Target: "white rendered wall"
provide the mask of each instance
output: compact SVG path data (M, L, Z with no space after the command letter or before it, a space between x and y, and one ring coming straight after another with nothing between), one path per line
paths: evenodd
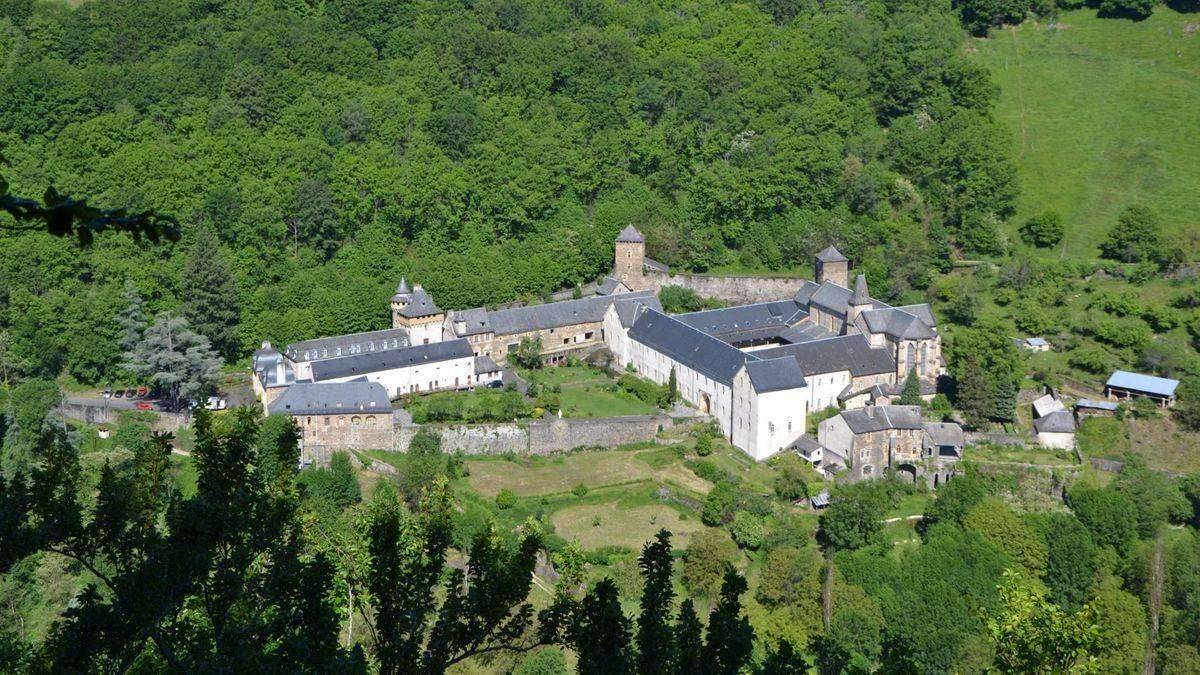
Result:
M830 373L815 374L806 377L808 397L808 411L819 411L829 407L838 405L838 395L851 383L851 375L849 369Z
M474 356L374 372L364 374L367 381L381 383L392 399L407 393L422 393L468 387L476 384L474 374ZM344 377L321 380L325 382L346 382L364 377L364 375L354 375Z
M409 344L413 346L425 344L430 344L442 342L444 333L443 324L438 322L428 322L409 326L407 330L409 335Z
M1036 433L1035 438L1039 444L1045 447L1067 450L1073 449L1075 444L1075 435L1072 433Z

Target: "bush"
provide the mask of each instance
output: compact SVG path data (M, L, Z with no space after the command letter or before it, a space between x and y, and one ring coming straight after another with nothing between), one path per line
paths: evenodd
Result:
M572 493L577 497L583 498L582 497L586 496L589 490L587 486L583 483L579 483L572 489Z
M710 456L713 450L712 437L706 434L698 436L695 443L695 451L698 456L705 457Z
M517 501L517 497L514 492L506 488L499 491L495 498L495 502L498 508L503 509L509 509L516 505Z
M806 462L794 454L789 453L778 459L776 468L778 472L774 482L774 489L777 495L784 499L792 501L809 497L808 482L814 477L811 469Z
M731 528L731 533L734 540L739 546L755 551L763 545L765 538L764 518L745 511L738 511L734 517Z
M737 555L737 547L725 531L718 529L706 529L692 535L683 555L682 582L685 587L694 593L712 596L719 590L725 570L734 560Z
M1031 245L1042 248L1051 247L1058 244L1063 238L1065 231L1061 218L1056 212L1046 212L1040 215L1030 218L1020 227L1020 235L1025 242Z
M1072 352L1067 361L1071 366L1090 373L1100 373L1107 372L1112 369L1113 359L1106 351L1098 347L1082 347Z

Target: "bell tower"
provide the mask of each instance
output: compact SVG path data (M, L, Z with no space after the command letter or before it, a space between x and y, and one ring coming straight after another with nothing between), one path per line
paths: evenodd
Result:
M849 260L832 245L816 254L814 262L815 280L820 285L827 281L849 289L848 266Z
M628 288L632 290L640 290L644 288L643 275L645 255L645 238L633 225L628 225L617 236L615 244L615 255L613 271L613 276Z

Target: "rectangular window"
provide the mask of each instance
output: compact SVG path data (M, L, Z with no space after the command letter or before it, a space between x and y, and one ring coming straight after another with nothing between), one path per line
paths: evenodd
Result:
M585 340L589 340L593 339L593 337L594 333L590 331L585 333L584 338Z

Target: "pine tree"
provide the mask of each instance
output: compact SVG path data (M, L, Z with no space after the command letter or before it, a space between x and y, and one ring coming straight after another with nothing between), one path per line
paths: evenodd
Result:
M704 671L703 653L702 625L696 613L691 599L685 599L682 603L676 623L673 630L673 641L676 653L674 672L680 675L690 675Z
M921 399L920 382L915 369L910 369L901 393L900 400L900 405L921 405Z
M708 672L724 675L736 675L749 660L753 644L753 631L747 618L742 615L740 597L748 588L746 580L731 567L726 570L718 602L710 615L707 633L708 638L703 651L703 661Z
M1003 422L1011 422L1014 418L1018 392L1017 384L1010 377L1002 377L996 383L993 393L993 409L991 413L992 419Z
M183 315L195 330L207 338L213 347L226 358L233 359L237 353L236 331L239 317L239 300L235 281L229 269L223 261L216 236L210 227L202 227L198 232L182 274L183 292L186 298L183 308Z
M598 583L583 599L577 619L573 628L573 642L579 657L577 668L580 675L591 675L595 674L618 675L634 672L630 635L629 619L622 612L616 586L611 579L606 578Z
M967 422L974 427L979 427L985 424L995 409L994 390L977 358L973 355L969 355L965 362L956 386L956 399L958 407L963 411Z
M667 402L668 406L673 405L676 401L678 397L678 386L676 370L674 366L671 367L667 387Z
M214 353L205 337L191 330L186 319L164 312L158 315L130 356L126 364L130 371L153 384L158 393L172 404L195 399L210 390L219 377L222 364L220 357Z
M670 532L664 529L658 532L654 541L646 544L638 561L644 581L637 631L638 659L638 670L642 673L667 673L673 660L672 630L669 621L674 594L671 581L672 565Z
M122 295L127 307L118 314L117 321L122 331L119 345L125 355L130 354L141 340L148 323L145 313L145 304L136 286L130 280L126 280Z

